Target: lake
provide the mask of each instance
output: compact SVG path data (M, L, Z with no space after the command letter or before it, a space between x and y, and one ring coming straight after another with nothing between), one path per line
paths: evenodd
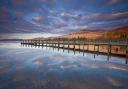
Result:
M84 53L76 51L75 54L71 49L70 51L61 49L46 47L36 47L32 46L22 45L18 42L0 42L0 89L128 89L128 84L127 86L128 80L128 64L126 64L126 59L124 58L111 56L108 61L108 56L102 55L96 55L89 53Z

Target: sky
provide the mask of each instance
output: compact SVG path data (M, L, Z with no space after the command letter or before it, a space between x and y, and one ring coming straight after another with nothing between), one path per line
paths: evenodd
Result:
M119 27L126 26L128 25L128 0L0 0L0 39L7 38L19 38L36 37L43 36L47 37L53 35L54 36L71 33L72 32L78 31L82 29L95 29L108 30Z

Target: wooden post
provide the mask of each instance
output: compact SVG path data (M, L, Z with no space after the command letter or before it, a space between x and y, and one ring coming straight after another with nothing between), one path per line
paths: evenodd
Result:
M31 41L31 46L32 44L32 39Z
M80 42L81 40L79 38L79 54L80 52L80 46L81 46Z
M50 46L52 46L52 41L51 43L52 40L50 38Z
M34 42L34 47L36 43L35 44L35 39Z
M40 42L39 41L41 40L37 40L37 45L38 47Z
M51 39L49 41L49 46L51 47L52 46Z
M62 39L63 41L62 45L63 45L62 49L63 47L63 53L64 51L64 39Z
M60 40L58 38L58 50L59 52L60 41L59 43Z
M40 40L38 40L38 46L40 46Z
M54 52L54 39L52 39L52 44L53 50Z
M95 49L96 45L94 42L94 57L95 59L96 49L95 51L96 47Z
M107 60L109 61L109 58L111 54L111 44L109 39L108 46L108 56Z
M37 47L38 40L36 40L36 45Z
M94 45L94 54L95 52L95 43Z
M28 43L29 45L29 41L28 39Z
M47 42L48 46L49 48L49 38Z
M85 47L84 49L85 43L84 39L83 42L83 53L84 51Z
M63 41L62 45L63 43L63 50L64 48L64 38Z
M69 38L68 40L68 54L69 52Z
M74 38L73 46L73 50L75 55L75 48L76 50L75 45L76 43Z
M39 40L37 40L37 47L39 43Z
M42 44L42 40L40 40L40 47Z
M40 40L37 40L37 46L40 47Z
M49 38L47 41L48 46L49 48Z
M128 64L128 44L126 47L126 64Z
M27 45L27 41L26 39L26 43Z
M83 40L83 57L85 52L85 46L84 48L85 44L85 40Z
M95 52L94 54L94 60L95 58Z
M99 47L100 45L98 43L97 48L97 57L99 53Z
M28 43L27 39L26 41L26 45Z
M42 46L44 46L44 42L45 43L43 39L42 41Z
M110 54L111 56L112 49L111 40L109 41L110 49Z
M97 51L98 53L99 51L99 46L101 45L96 45L98 46Z
M53 40L53 47L55 47L55 40Z
M89 51L89 41L88 39L87 46L87 51Z
M45 42L46 44L46 48L47 46L47 38Z
M52 39L51 44L52 42L52 46L53 48L53 43L54 43Z
M55 44L54 44L56 48L56 38L54 41Z
M32 45L34 45L34 40L32 40Z
M50 45L50 40L48 38L48 48Z
M111 55L112 49L112 45L110 45L110 57Z

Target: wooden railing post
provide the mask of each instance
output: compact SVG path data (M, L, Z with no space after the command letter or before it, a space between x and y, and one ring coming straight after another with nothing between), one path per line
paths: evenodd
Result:
M81 40L79 38L79 52L80 54L80 49L81 43L80 45Z
M58 50L59 52L60 40L60 39L58 39Z
M87 51L89 51L89 47L90 41L88 39L87 46Z
M69 38L68 40L68 54L69 52Z
M84 57L85 49L85 39L83 39L83 55Z
M76 44L75 39L73 39L74 43L73 41L73 49L75 55L75 48L76 50L75 46Z
M128 44L126 47L126 65L128 62Z

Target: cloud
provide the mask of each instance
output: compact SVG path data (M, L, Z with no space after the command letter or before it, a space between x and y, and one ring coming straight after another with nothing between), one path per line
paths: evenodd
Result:
M71 13L66 12L62 12L61 15L61 16L68 17L72 17L74 15L69 14Z
M33 21L41 23L42 21L43 23L43 18L44 20L43 16L34 16L32 19Z
M109 27L117 26L117 22L118 24L118 25L122 26L122 23L128 23L126 19L125 21L123 20L128 18L128 14L127 10L125 10L127 6L125 5L124 1L127 1L125 0L80 0L82 1L76 0L26 0L2 0L0 4L0 13L1 11L0 18L0 33L5 33L9 32L11 33L15 33L19 32L20 33L25 32L23 33L36 32L34 33L38 32L61 33L67 33L73 31L75 31L81 29L85 29L93 25L94 29L96 27L106 27L109 23ZM120 4L119 7L114 7L114 4L120 3L118 2L121 2L121 6ZM108 6L110 5L111 5L109 9ZM96 24L91 24L94 23Z
M0 34L0 39L29 39L39 37L49 37L54 36L52 37L56 36L60 36L62 34L58 34L46 33L3 33L5 34Z
M118 3L122 1L120 0L108 0L108 4L111 5L117 4Z
M12 0L13 5L16 6L21 5L22 4L22 0Z
M48 5L55 6L57 0L39 0L42 2Z
M4 17L9 18L10 17L10 13L8 8L5 6L1 6L0 9L1 14L0 15L0 19L2 17L3 18Z
M86 20L99 21L105 21L116 20L124 18L128 18L128 12L126 12L128 11L124 12L110 13L104 13L106 14L102 13L104 14L100 13L95 13L90 15L84 16L79 17L80 20Z

